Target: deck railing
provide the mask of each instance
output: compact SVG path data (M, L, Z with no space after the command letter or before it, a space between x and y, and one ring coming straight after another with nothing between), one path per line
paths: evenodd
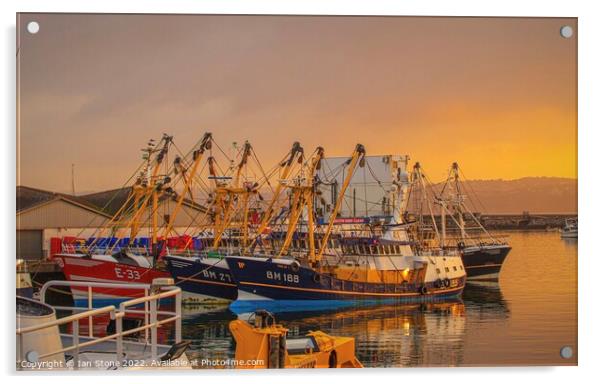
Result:
M46 293L52 286L84 287L88 288L88 308L61 306L52 306L56 309L61 310L81 311L81 312L49 322L24 328L17 328L16 333L20 348L19 362L25 360L23 345L23 335L44 329L68 324L72 324L72 345L37 356L41 359L54 355L74 351L73 358L73 368L78 369L80 349L112 340L116 341L116 349L117 361L121 361L124 349L123 337L139 332L145 331L145 341L151 345L151 359L157 360L157 330L159 326L173 322L175 326L175 343L181 342L181 289L172 285L155 287L147 284L122 284L94 282L48 281L40 291L40 299L44 304ZM145 296L125 301L119 304L119 310L113 305L93 309L93 288L111 288L144 290ZM116 330L114 334L98 337L93 337L93 317L108 314L115 323ZM127 313L144 313L144 321L143 325L123 331L123 319ZM92 340L80 342L80 334L79 321L87 318L89 322L89 336ZM159 300L172 297L175 299L175 311L162 311L158 309ZM140 305L144 303L144 310L135 309L131 308ZM159 319L159 315L168 317Z

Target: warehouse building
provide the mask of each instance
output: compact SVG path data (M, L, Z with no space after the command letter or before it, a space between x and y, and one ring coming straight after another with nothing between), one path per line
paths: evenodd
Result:
M47 258L50 254L50 239L54 237L60 238L70 236L86 238L98 234L98 228L108 223L118 210L127 201L131 188L118 189L86 195L76 196L52 192L24 186L18 186L16 193L16 238L17 252L16 257L27 260L38 260ZM175 231L184 233L192 227L205 220L207 216L203 207L185 199L180 212L176 217L174 225ZM173 198L162 198L159 204L159 227L169 220L169 215L176 203ZM151 208L148 208L140 220L142 227L149 227ZM142 228L140 235L145 235Z
M16 224L17 231L16 235L17 257L28 260L38 260L48 256L49 246L49 238L54 237L71 236L76 235L83 230L89 231L105 222L111 216L98 210L81 198L59 193L55 193L43 190L18 185L16 195L17 201Z

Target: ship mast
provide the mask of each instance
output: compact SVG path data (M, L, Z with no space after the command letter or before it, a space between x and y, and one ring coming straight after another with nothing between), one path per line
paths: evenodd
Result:
M193 164L191 168L190 173L186 176L186 170L182 167L180 158L176 158L174 161L174 168L178 170L182 174L182 178L184 181L184 187L182 192L179 196L175 207L169 216L169 220L163 232L163 237L167 237L173 228L177 214L181 208L187 193L190 193L195 174L206 150L212 149L211 148L212 133L205 133L198 149L194 150L192 153Z
M299 178L292 180L292 185L289 186L293 192L290 206L290 210L287 234L279 252L278 257L287 252L291 242L299 219L304 209L306 209L308 220L309 263L313 263L315 258L315 248L313 212L313 204L314 182L316 171L320 169L320 165L324 155L324 148L318 147L313 155L305 172L305 175L301 174ZM283 183L288 182L283 179Z
M152 235L153 245L156 244L157 235L156 226L156 215L158 200L158 191L163 185L163 183L157 183L157 177L161 166L164 159L167 154L169 145L172 141L172 137L164 134L162 140L163 144L156 157L154 167L148 169L148 177L141 182L141 189L139 189L140 196L136 198L138 203L143 195L144 199L135 213L129 222L127 226L131 228L130 233L130 242L135 238L139 231L140 225L140 218L145 211L151 198L152 198L152 208L153 222Z
M466 233L464 217L463 212L463 198L460 186L459 167L457 162L453 162L451 169L451 177L454 183L455 189L455 199L454 203L458 216L458 224L460 231L461 238L463 241L466 237Z
M266 228L273 217L275 205L279 198L286 181L288 178L295 163L302 163L303 159L304 151L299 142L295 142L284 161L279 164L282 169L280 175L280 181L277 185L272 197L265 210L258 228L256 232L256 235L252 242L245 248L243 253L248 253L249 248L253 246Z
M414 166L413 173L414 182L418 182L421 188L422 196L422 201L427 204L432 223L436 236L441 244L442 240L435 218L432 206L428 198L427 193L427 188L425 180L425 175L423 174L421 166L419 162L416 162ZM422 212L419 213L422 215Z
M230 186L222 187L218 187L216 191L216 199L218 203L218 208L225 204L225 208L221 214L223 218L220 217L220 211L216 214L216 221L213 248L218 248L223 234L229 225L233 217L235 201L237 200L239 195L243 195L243 208L245 209L244 214L243 223L247 222L248 206L244 201L248 201L249 194L254 192L257 185L240 187L240 179L242 171L247 164L252 148L250 143L246 141L243 148L241 159L236 169L236 173ZM249 228L241 228L245 234L243 238L247 238L246 232ZM228 201L224 201L226 196Z

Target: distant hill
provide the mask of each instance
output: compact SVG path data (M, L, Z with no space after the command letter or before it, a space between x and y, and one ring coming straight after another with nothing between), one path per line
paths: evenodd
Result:
M471 196L476 205L475 210L484 213L495 214L528 212L533 213L577 213L577 193L578 183L576 179L549 177L528 177L514 180L471 180L464 183L466 191L472 195L472 190L478 196L478 200ZM484 208L479 205L480 200Z
M530 214L545 213L572 214L577 212L577 188L578 184L576 179L552 177L528 177L520 179L508 180L497 179L493 180L471 180L464 182L465 188L474 203L474 211L489 214L519 214L527 210ZM84 194L77 195L99 207L104 207L107 201L107 196L112 196L117 190ZM125 196L121 195L118 199L112 201L108 211L115 211L124 200ZM434 186L440 191L441 184ZM474 198L475 193L478 199Z

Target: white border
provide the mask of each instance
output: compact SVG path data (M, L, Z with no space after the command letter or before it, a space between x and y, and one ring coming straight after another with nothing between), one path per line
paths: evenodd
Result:
M331 371L313 372L263 372L232 375L232 372L197 372L188 376L181 375L176 380L222 380L227 378L245 383L264 382L310 382L328 380L340 380L340 374L353 383L371 380L411 381L470 382L506 383L512 380L540 380L552 383L580 382L600 375L596 368L600 354L600 324L599 284L594 274L600 271L602 256L594 239L600 224L596 222L597 213L602 213L599 196L601 155L600 131L602 127L600 90L602 61L600 52L602 23L595 1L560 1L530 2L523 0L507 0L494 3L483 1L457 0L416 1L356 0L280 0L259 1L247 0L169 0L158 1L128 0L69 1L65 0L39 1L20 0L12 2L2 2L3 54L2 66L3 88L1 105L4 122L2 131L2 155L5 179L0 206L5 283L13 281L15 178L15 15L16 11L45 12L195 13L302 14L485 16L543 16L578 17L579 53L579 198L580 205L579 318L579 367L545 368L512 368L396 369L368 369L360 371L336 371L336 378ZM82 382L81 376L49 377L14 376L13 372L14 350L14 318L10 309L14 307L13 285L5 284L2 306L5 314L1 319L6 336L0 359L5 374L13 376L9 380L41 380L53 382ZM125 376L99 374L84 380L122 382L142 379ZM142 380L154 383L168 381L167 374L147 373Z

